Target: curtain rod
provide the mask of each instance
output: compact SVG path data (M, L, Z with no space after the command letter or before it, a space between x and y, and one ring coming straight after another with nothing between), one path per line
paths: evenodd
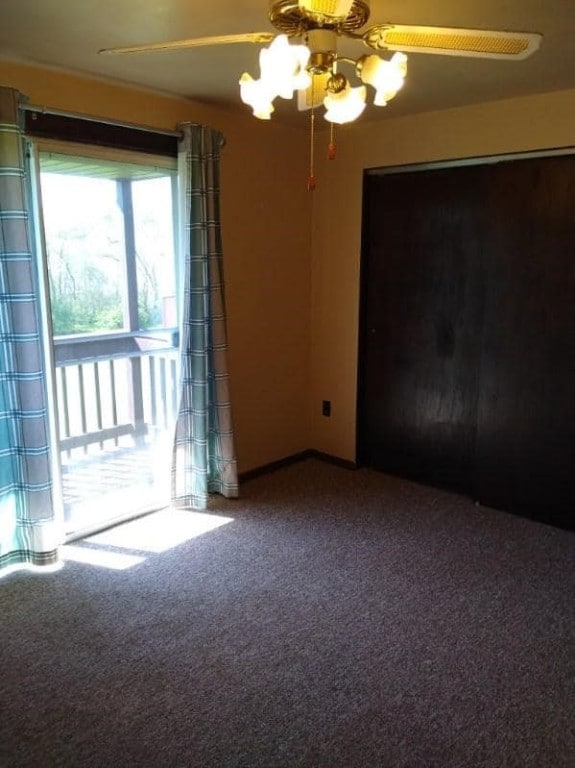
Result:
M88 115L27 104L22 104L21 108L26 111L42 114L58 116L66 118L79 119L107 125L115 126L152 133L179 138L182 136L181 132L175 131L168 131L146 126Z

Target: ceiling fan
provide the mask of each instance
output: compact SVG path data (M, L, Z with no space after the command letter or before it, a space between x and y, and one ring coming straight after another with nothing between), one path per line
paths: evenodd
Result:
M262 50L260 57L261 78L257 81L245 72L240 81L242 100L251 106L256 117L268 120L273 110L273 100L278 96L290 99L297 90L299 109L312 109L323 102L327 110L325 116L332 123L351 122L362 112L366 101L366 84L374 87L376 92L374 103L383 107L401 88L406 72L407 52L514 60L525 59L540 47L541 35L534 33L382 23L365 27L370 17L369 0L270 0L268 19L278 32L260 32L202 37L173 41L103 49L99 53L122 54L179 50L202 46L242 43L271 43L270 48ZM351 38L376 51L396 52L388 62L377 55L364 55L355 60L337 55L337 37ZM354 89L338 68L350 63L362 85ZM289 45L289 39L299 39L306 45Z
M254 116L268 120L274 110L273 102L277 97L289 99L297 92L299 110L311 110L310 171L308 189L315 189L315 178L313 173L315 108L324 105L324 117L332 124L328 154L332 160L335 155L334 124L353 122L366 107L367 85L375 90L373 104L384 107L402 87L407 71L407 52L512 60L525 59L539 48L542 37L536 33L382 23L365 27L371 14L369 0L270 0L268 19L277 32L260 32L213 36L103 49L100 54L122 54L173 51L203 46L248 43L271 44L260 51L260 79L244 73L239 80L242 101L252 107ZM337 54L338 38L350 38L377 52L394 52L388 61L373 52L355 59ZM340 68L350 66L360 85L353 87ZM299 40L297 44L290 44L291 39Z

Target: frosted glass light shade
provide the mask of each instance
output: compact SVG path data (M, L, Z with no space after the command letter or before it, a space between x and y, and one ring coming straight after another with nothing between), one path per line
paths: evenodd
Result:
M407 70L407 58L404 53L396 52L388 62L376 54L363 57L360 61L359 73L362 82L372 86L375 90L374 104L378 106L385 106L397 93L403 86Z
M308 87L311 82L311 77L305 68L309 59L310 53L309 49L303 45L290 45L287 35L278 35L268 47L261 50L260 55L260 65L261 79L269 84L269 89L275 91L276 95L288 99L292 97L295 90Z
M351 122L358 118L365 109L366 93L365 85L353 88L347 83L344 89L338 93L328 93L324 99L324 105L326 109L325 119L331 122L341 124Z
M252 107L254 116L263 119L270 119L271 115L274 110L273 101L277 96L288 99L292 98L294 91L308 88L311 83L311 76L306 69L310 53L309 49L302 45L290 45L286 35L278 35L272 42L268 48L263 48L260 52L260 79L254 80L249 73L244 73L240 79L240 93L242 101Z
M240 79L240 92L241 100L246 104L252 107L254 116L260 119L269 120L274 110L273 99L276 95L270 91L265 82L260 79L255 81L248 73L244 73Z

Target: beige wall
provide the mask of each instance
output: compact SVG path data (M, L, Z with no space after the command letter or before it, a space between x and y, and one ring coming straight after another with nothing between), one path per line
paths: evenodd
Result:
M575 91L563 92L522 98L380 122L359 122L340 131L338 157L334 162L323 161L318 169L318 184L314 202L312 248L312 311L310 416L311 428L311 447L348 460L355 460L356 399L361 231L362 179L363 169L550 148L575 146ZM321 416L321 399L332 399L332 416L328 419Z
M245 471L310 447L308 416L310 293L310 198L305 189L307 174L305 133L284 128L273 121L261 124L239 107L237 113L212 108L191 101L48 70L33 68L0 61L0 84L18 88L35 105L172 130L179 121L206 122L223 131L227 142L222 157L222 208L225 269L227 293L230 371L239 469Z

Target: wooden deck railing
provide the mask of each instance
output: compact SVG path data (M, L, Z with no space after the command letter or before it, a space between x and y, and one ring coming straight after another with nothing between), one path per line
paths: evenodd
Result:
M156 331L61 337L55 337L54 346L60 450L67 453L79 448L86 452L91 445L98 445L102 449L107 446L118 446L122 437L130 436L136 445L142 443L149 434L169 427L177 406L177 332L171 328Z

